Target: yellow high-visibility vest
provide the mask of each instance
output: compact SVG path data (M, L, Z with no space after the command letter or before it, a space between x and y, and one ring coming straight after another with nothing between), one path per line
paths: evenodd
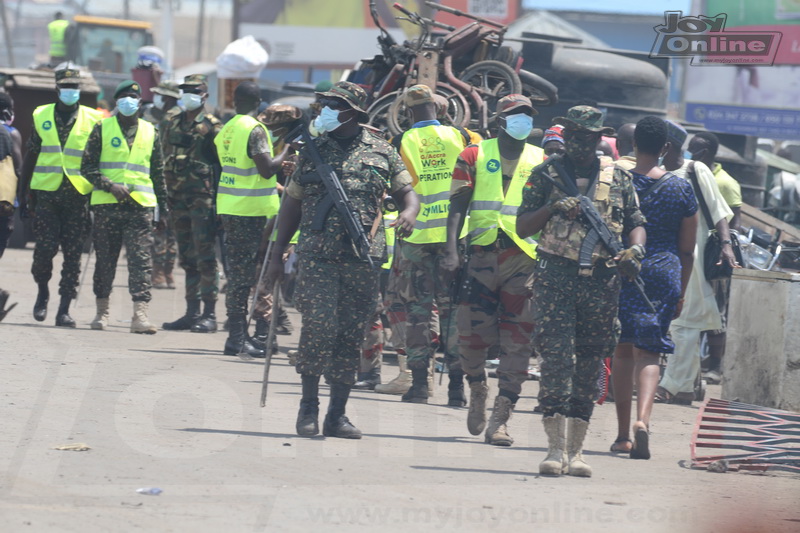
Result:
M130 149L122 132L116 117L110 117L101 121L103 146L100 159L100 172L112 182L126 185L132 198L141 205L145 207L153 207L157 205L157 200L150 175L150 162L155 140L155 127L147 121L138 118L138 126L135 138ZM111 193L96 189L92 192L91 205L119 203Z
M51 21L47 26L49 35L50 45L49 53L51 57L62 57L66 56L65 34L70 22L62 19Z
M390 212L388 211L384 211L383 218L387 251L387 261L382 266L383 269L390 269L393 262L395 249L396 233L395 227L391 225L397 219L398 213L395 211Z
M450 188L453 170L457 159L464 146L464 139L460 132L453 127L431 125L406 131L403 135L401 145L401 154L409 169L416 178L414 188L420 198L420 210L412 233L405 241L416 244L431 243L442 243L446 241L446 226L450 202Z
M248 115L236 115L224 126L215 138L215 143L222 168L216 199L217 214L244 216L273 216L278 212L279 202L277 187L277 178L274 174L269 179L265 179L260 175L253 159L247 155L248 140L253 129L257 127L266 128L261 122ZM273 147L267 132L267 138L271 153Z
M526 144L505 195L503 191L503 182L499 148L497 139L490 139L480 143L476 165L475 186L470 204L469 233L471 237L471 244L484 246L492 244L497 240L499 228L518 245L520 249L532 258L536 258L536 241L531 238L521 239L516 232L516 220L517 212L522 200L522 192L533 168L543 162L543 150L530 144Z
M60 187L64 175L66 175L76 190L82 194L89 194L94 187L80 174L81 161L85 146L92 129L102 116L100 112L84 106L79 106L75 121L63 149L59 137L55 121L55 104L47 104L36 108L33 114L34 127L41 139L41 147L32 176L30 188L35 190L54 191Z

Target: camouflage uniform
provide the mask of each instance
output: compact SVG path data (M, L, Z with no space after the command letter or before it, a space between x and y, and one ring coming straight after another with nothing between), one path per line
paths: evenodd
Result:
M172 226L178 246L180 266L186 271L186 283L185 294L186 300L201 300L205 302L216 302L218 293L218 269L215 249L216 229L216 217L214 211L215 184L219 173L219 164L213 140L223 124L211 114L200 112L193 122L186 124L186 111L170 118L160 130L163 145L164 175L169 201Z
M335 208L329 212L324 230L317 232L310 230L317 204L327 195L324 185L319 183L302 186L297 182L298 176L315 172L311 160L301 157L287 191L290 196L303 202L298 246L299 268L295 297L296 306L303 316L297 367L298 374L325 376L333 383L352 385L359 365L360 351L365 329L375 307L363 303L374 301L378 289L379 273L355 256L341 218ZM323 160L334 168L356 210L360 213L364 226L369 230L380 213L381 199L386 190L396 191L411 183L411 179L395 148L363 129L345 150L327 134L315 140ZM379 224L377 232L382 233L384 228Z
M121 245L125 244L127 255L129 277L128 288L134 302L149 302L151 298L151 260L153 208L143 207L134 200L130 199L119 203L97 205L92 208L95 214L93 238L97 257L93 279L95 296L99 299L108 298L111 292ZM98 124L92 131L87 142L81 166L82 175L98 189L107 191L111 183L100 171L99 166L103 144L101 124ZM164 186L162 160L159 137L156 131L150 162L150 176L160 211L166 213L166 191ZM138 123L126 129L121 123L121 129L127 143L131 146L138 130Z

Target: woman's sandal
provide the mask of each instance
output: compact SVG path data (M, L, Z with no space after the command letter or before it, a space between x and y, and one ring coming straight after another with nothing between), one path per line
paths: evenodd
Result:
M633 449L622 445L626 443L633 445L633 443L630 439L626 438L619 438L613 442L610 448L610 453L629 453Z
M635 459L641 459L648 460L651 456L649 448L649 430L645 427L637 427L634 432L634 439L633 446L630 451L630 458Z

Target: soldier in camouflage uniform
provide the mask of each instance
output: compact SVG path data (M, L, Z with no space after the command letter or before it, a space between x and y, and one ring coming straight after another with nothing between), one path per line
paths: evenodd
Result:
M100 114L91 108L79 105L80 71L68 68L56 72L57 103L38 107L34 113L34 123L22 169L22 199L29 189L32 196L29 208L35 213L34 228L36 243L31 271L39 289L33 315L37 321L45 321L49 296L48 283L52 274L52 262L60 246L64 257L59 293L61 300L56 318L56 326L75 328L75 322L68 314L70 302L77 296L82 248L90 227L88 194L92 187L79 175L80 156L92 127L100 118ZM57 134L57 139L52 135L53 127Z
M300 436L318 435L318 389L320 375L324 373L331 386L329 409L323 427L323 435L344 438L361 438L361 432L351 424L345 415L345 408L358 366L366 324L374 308L371 304L378 290L379 272L355 254L340 214L336 208L328 210L323 230L315 231L310 228L318 206L328 195L326 188L320 181L300 185L299 178L317 172L311 159L301 153L297 167L286 190L278 220L278 234L269 263L268 279L271 283L283 274L281 256L298 226L301 232L296 250L300 259L295 301L303 319L296 370L301 374L303 392L296 428ZM359 125L367 116L365 111L367 96L362 88L350 82L338 82L329 90L319 94L322 110L317 120L317 129L323 133L314 141L324 161L332 166L373 243L383 243L383 227L380 223L382 198L387 191L404 207L394 225L399 237L410 235L418 209L418 200L411 186L411 178L395 149L385 141Z
M517 219L517 230L520 237L527 237L541 231L538 247L538 261L533 288L534 346L542 358L539 401L544 415L543 422L548 438L548 456L539 466L540 474L590 477L591 469L582 456L583 443L593 409L601 360L613 355L619 332L617 312L621 275L635 278L641 268L640 261L644 256L645 220L639 209L630 173L618 167L602 168L594 150L602 134L613 134L614 129L602 126L603 114L591 106L576 106L569 110L566 117L558 117L552 122L564 125L563 133L566 155L555 155L534 170L526 184ZM574 181L581 193L591 199L599 214L617 238L625 233L630 246L613 259L602 244L597 244L593 252L593 268L580 270L578 260L581 246L588 232L586 223L580 218L580 199L566 195L543 176L550 175L557 183L560 179L553 165L553 160L562 163L568 179Z
M147 314L151 293L151 254L154 207L164 214L168 213L166 204L167 198L164 184L161 148L158 133L152 125L137 117L141 98L141 88L135 81L129 80L119 84L114 94L117 105L117 114L98 123L92 131L86 144L81 166L82 175L94 186L91 203L95 216L95 229L93 236L97 257L93 279L97 308L97 314L91 325L92 329L101 330L107 328L109 320L109 301L122 244L126 247L129 276L127 285L134 304L134 313L130 329L132 333L156 334L157 328L149 322Z
M153 289L175 289L173 273L174 265L177 254L177 244L170 220L165 220L166 226L163 230L154 229L153 235L154 241L152 253L153 263L152 277ZM152 123L163 132L167 123L173 118L181 113L181 109L177 104L180 94L180 90L177 83L170 81L164 81L150 91L155 94L154 102L145 112L143 118ZM165 137L161 135L162 152L166 153L165 146Z
M204 104L208 97L206 77L202 75L189 75L179 87L183 92L181 99L185 110L169 119L161 129L164 163L164 173L172 224L178 246L180 265L186 273L185 284L186 313L175 321L162 323L165 330L189 330L203 333L216 332L217 328L215 309L218 295L218 270L215 247L216 241L215 189L220 170L214 139L223 125L214 115L205 112ZM204 303L201 317L200 300Z

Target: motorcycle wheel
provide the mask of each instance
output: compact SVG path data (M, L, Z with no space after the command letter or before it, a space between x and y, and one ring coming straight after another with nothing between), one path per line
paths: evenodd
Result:
M506 64L495 60L485 60L470 65L459 74L459 79L473 86L478 92L487 108L490 124L493 122L497 101L508 94L517 94L522 93L522 83L520 78L514 70ZM480 110L471 107L470 111L475 120L469 125L473 129L480 128L477 119L480 115ZM474 102L470 101L470 105L475 106Z
M558 103L558 90L556 86L544 78L526 70L519 70L519 76L523 85L522 94L530 98L534 106L546 106L553 105Z
M471 117L470 110L465 97L456 89L450 85L442 82L438 82L436 88L436 93L446 98L448 102L448 107L445 122L453 126L460 126L464 127L468 126ZM392 135L397 135L409 129L412 124L405 105L402 98L395 98L391 104L387 114L387 120L388 128ZM391 94L399 96L399 91Z

